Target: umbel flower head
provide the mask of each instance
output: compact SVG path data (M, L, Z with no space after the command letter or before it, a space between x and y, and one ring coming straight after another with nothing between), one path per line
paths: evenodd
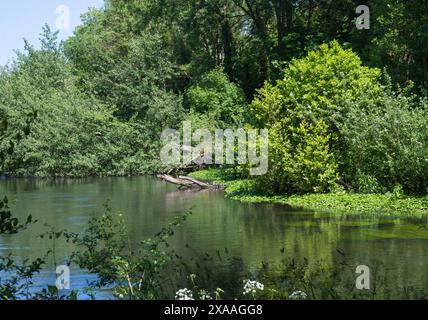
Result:
M192 291L186 288L185 288L177 291L176 294L175 299L178 300L194 300Z
M250 294L254 296L257 292L258 291L263 291L264 289L264 285L256 281L250 280L244 280L244 287L243 294L246 295Z

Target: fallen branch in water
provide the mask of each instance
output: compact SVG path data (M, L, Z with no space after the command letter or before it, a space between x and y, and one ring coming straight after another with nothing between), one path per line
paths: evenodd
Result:
M179 176L179 179L183 180L188 181L197 185L201 187L202 188L210 188L213 186L207 183L196 180L196 179L185 176Z
M222 187L221 185L206 183L190 177L184 176L180 176L176 178L170 175L164 174L158 174L157 177L165 181L179 186L183 188L189 188L210 189L221 189Z

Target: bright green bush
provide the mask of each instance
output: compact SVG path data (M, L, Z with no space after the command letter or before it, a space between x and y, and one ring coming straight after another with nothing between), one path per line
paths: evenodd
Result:
M352 107L352 103L364 99L370 106L381 97L382 89L379 80L381 74L380 70L364 67L358 55L350 50L345 50L335 41L328 44L321 45L318 50L310 52L307 57L300 59L294 59L284 71L285 77L274 85L266 84L258 93L251 106L252 111L258 125L263 126L277 122L284 118L292 118L292 124L296 126L304 119L315 121L324 120L329 127L334 129L337 123L343 122L344 117Z
M334 187L334 177L348 188L364 193L376 193L391 190L397 185L401 185L405 192L421 194L425 192L428 182L428 118L426 102L416 103L414 97L407 95L412 90L406 90L398 94L393 92L389 84L382 85L380 81L381 71L361 66L361 60L352 51L342 49L337 42L323 45L304 58L293 60L285 71L285 77L274 85L266 84L250 106L257 126L271 128L270 143L271 150L270 172L266 180L275 192L302 192L327 191ZM326 124L323 128L306 127L305 120L311 125ZM297 132L301 139L293 139Z
M326 124L322 121L312 124L303 120L298 127L290 126L289 121L285 120L275 124L271 129L270 134L270 147L269 151L270 163L268 174L262 178L268 190L274 193L279 193L326 192L335 186L338 180L338 166L336 158L329 146L334 142L334 137L328 132Z
M359 107L363 105L355 103L364 100L370 108L377 104L382 94L382 86L379 81L381 73L378 69L371 69L363 66L358 56L350 50L344 50L337 42L321 45L318 50L309 53L308 57L293 60L284 72L285 77L274 85L266 83L250 106L256 126L270 128L270 160L269 173L265 180L274 192L324 192L334 188L339 179L339 169L344 161L340 156L346 147L338 129L354 106Z

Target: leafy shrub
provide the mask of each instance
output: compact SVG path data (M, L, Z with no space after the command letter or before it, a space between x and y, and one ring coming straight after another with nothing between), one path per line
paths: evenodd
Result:
M367 194L384 193L386 189L381 186L376 178L372 176L360 173L356 175L356 181L357 191L360 193Z
M42 102L33 102L33 107L38 110L38 117L32 126L31 133L16 147L13 155L6 158L4 166L5 171L16 174L29 174L39 176L68 176L126 174L122 164L123 160L134 155L141 150L149 150L140 125L135 122L124 123L113 117L112 111L100 104L95 100L87 97L74 89L70 88L66 91L48 90L46 95L41 95ZM6 107L11 128L21 127L23 115L27 114L26 108L20 109L11 109L16 100L11 100ZM14 90L24 90L18 86ZM35 90L33 86L30 90Z
M169 244L169 239L175 234L176 230L187 218L192 213L188 212L181 216L177 216L174 221L164 228L152 238L145 240L138 244L137 248L132 248L128 240L128 232L122 215L113 213L109 207L101 218L95 218L89 221L88 226L82 234L65 234L66 238L77 246L77 251L72 254L72 261L81 267L98 276L98 280L89 283L90 289L95 291L111 285L114 296L119 299L146 300L163 299L171 283L172 273L171 265L176 257Z
M380 70L363 66L359 56L350 50L344 50L338 42L334 41L328 44L321 45L318 50L310 52L306 58L294 59L284 71L285 76L274 85L266 83L264 87L259 91L251 106L257 125L262 126L277 122L284 118L289 118L293 120L291 124L297 127L302 119L315 121L324 120L329 128L335 129L337 123L343 122L345 116L353 106L352 102L357 102L363 98L370 106L381 97L382 87L379 81L381 74Z
M217 128L233 128L241 126L245 117L246 103L243 91L235 84L231 82L226 74L220 69L214 69L203 76L202 79L188 89L186 96L186 106L192 111L201 115L207 116L211 121Z
M274 85L268 83L260 90L250 107L256 126L270 128L270 163L268 176L264 178L267 186L275 193L306 192L325 192L335 188L336 183L339 179L339 169L344 161L341 156L345 148L338 126L347 119L347 114L355 107L359 108L364 105L355 103L364 99L370 107L377 104L382 92L382 87L379 81L381 70L364 67L356 54L349 50L345 50L336 42L319 46L318 50L309 53L307 57L293 60L284 71L285 77Z
M348 167L356 173L358 169L363 174L371 177L390 190L398 184L402 185L405 192L423 194L428 186L428 159L427 155L428 145L428 111L426 102L422 101L419 105L410 98L403 95L388 95L383 97L381 108L370 111L356 109L349 113L347 120L340 128L348 148Z
M274 193L311 192L324 192L328 191L336 185L338 178L338 166L335 155L331 151L330 146L334 139L332 135L327 132L326 124L322 121L314 124L302 121L298 127L289 126L288 121L284 120L275 124L270 133L270 163L268 175L262 178L270 191Z

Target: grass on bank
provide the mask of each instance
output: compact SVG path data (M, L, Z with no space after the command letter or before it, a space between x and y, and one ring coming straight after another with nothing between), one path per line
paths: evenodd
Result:
M255 203L265 203L287 205L292 207L313 210L334 212L352 214L384 214L400 216L419 216L428 214L428 196L422 197L410 196L397 192L382 194L364 194L345 192L322 194L284 195L272 195L264 194L257 189L255 180L236 180L232 170L216 169L209 169L191 173L190 176L197 179L224 184L227 198L244 202Z

